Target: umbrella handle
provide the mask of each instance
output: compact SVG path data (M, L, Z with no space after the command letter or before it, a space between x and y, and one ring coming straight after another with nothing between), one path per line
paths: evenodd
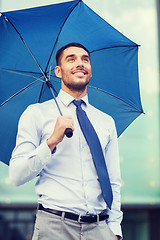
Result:
M69 138L73 136L73 132L71 128L66 128L65 133L65 135Z

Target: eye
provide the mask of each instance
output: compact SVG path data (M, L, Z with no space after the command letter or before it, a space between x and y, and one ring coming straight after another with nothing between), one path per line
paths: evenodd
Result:
M83 62L87 62L85 63L89 62L89 59L88 58L84 58L83 61Z
M74 58L68 58L68 62L74 62Z

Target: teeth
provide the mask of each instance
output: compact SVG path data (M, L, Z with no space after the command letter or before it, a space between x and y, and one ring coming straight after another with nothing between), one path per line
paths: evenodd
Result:
M77 74L78 73L85 74L87 72L81 71L77 71L73 73Z
M75 72L76 75L84 75L84 73L82 72Z

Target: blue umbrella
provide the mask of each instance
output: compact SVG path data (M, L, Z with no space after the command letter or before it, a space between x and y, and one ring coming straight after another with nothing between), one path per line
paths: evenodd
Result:
M8 164L15 143L18 121L19 117L29 104L45 101L52 98L60 90L60 80L56 78L54 74L55 60L55 53L61 47L71 42L77 42L82 44L89 50L91 54L92 74L93 76L88 87L88 93L91 104L110 115L114 118L116 124L118 136L130 125L132 121L138 117L143 111L140 98L138 74L138 45L126 37L105 21L80 0L73 1L28 9L1 13L0 18L0 50L1 54L0 61L0 154L0 160Z

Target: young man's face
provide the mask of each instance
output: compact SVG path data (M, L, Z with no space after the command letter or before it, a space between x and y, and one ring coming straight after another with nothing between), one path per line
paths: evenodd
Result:
M62 90L66 91L67 93L67 90L76 91L85 91L86 87L89 82L92 75L91 71L90 58L88 54L83 48L75 47L70 47L66 49L65 49L62 54L60 60L60 65L55 68L55 72L57 77L61 78Z

